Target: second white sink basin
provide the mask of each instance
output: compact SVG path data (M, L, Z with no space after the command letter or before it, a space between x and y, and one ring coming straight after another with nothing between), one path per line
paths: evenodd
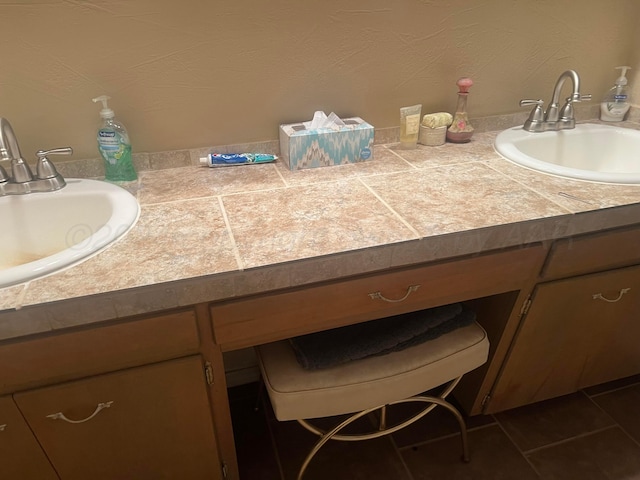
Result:
M515 127L499 133L495 142L495 149L507 159L526 167L559 176L599 182L627 184L640 184L640 131L600 124L578 124L574 129L536 133L527 132L521 127Z
M95 180L83 179L66 179L67 185L63 189L53 192L6 196L0 197L0 217L2 224L0 231L0 288L21 283L56 272L90 257L127 233L139 217L139 205L135 197L119 186Z

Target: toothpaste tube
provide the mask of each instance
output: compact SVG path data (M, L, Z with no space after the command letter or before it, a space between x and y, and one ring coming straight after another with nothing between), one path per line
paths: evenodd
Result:
M273 162L277 159L277 155L253 153L231 154L223 154L213 153L199 159L201 165L211 167L232 166L239 165L265 163Z

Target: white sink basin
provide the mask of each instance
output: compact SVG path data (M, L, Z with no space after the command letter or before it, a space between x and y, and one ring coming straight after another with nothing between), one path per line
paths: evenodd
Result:
M521 127L515 127L501 132L496 138L495 147L498 152L510 161L532 169L564 177L600 182L626 184L640 184L640 131L606 125L592 124L578 124L574 129L536 133L527 132Z
M139 217L139 205L134 196L119 186L100 181L84 179L66 179L67 186L54 192L6 196L0 197L0 217L2 221L0 231L0 288L21 283L53 273L87 259L127 233Z

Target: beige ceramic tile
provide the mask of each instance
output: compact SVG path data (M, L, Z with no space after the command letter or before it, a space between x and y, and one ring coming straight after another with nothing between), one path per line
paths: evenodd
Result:
M290 269L289 265L277 265L275 266L269 266L247 269L234 275L234 295L239 296L246 295L284 288L291 286Z
M233 273L207 276L172 283L169 287L174 291L179 305L184 306L226 298L234 296L234 287L233 280L235 273Z
M0 312L18 307L21 296L23 292L27 285L21 284L23 285L18 285L4 288L0 288Z
M373 157L371 160L349 164L305 169L293 171L290 171L285 162L279 162L278 166L279 171L287 185L293 186L333 181L338 181L363 176L396 172L409 170L413 168L410 163L400 158L384 146L375 145Z
M27 335L51 331L51 327L46 306L31 307L8 311L0 313L0 339L6 339L15 338Z
M292 285L301 285L376 271L388 268L391 264L392 247L382 246L339 254L293 263L291 267L291 279Z
M123 292L118 292L112 296L116 312L118 317L123 317L178 307L179 303L175 292L170 286L156 285Z
M60 302L50 308L49 312L50 324L53 329L60 329L72 326L81 325L98 322L115 318L117 313L111 297L94 295L94 296L68 300L65 302Z
M225 196L223 200L244 267L248 268L314 257L403 241L415 238L415 234L381 203L357 180L341 182L320 184L239 195Z
M630 204L640 202L640 185L624 185L600 183L577 180L546 174L522 167L502 158L496 157L490 160L486 160L485 164L536 191L572 212L579 212Z
M566 234L571 216L567 215L517 223L507 224L450 234L427 237L417 242L395 246L393 251L392 266L401 266L450 258L458 256L474 254L507 247L524 246L549 239L558 238Z
M150 169L154 170L172 168L186 167L191 165L189 154L189 151L185 150L180 150L178 151L150 153L149 158Z
M640 217L640 203L622 207L615 207L584 212L580 212L571 216L567 231L567 235L572 235L603 230L635 224L639 223Z
M506 178L480 163L468 163L421 170L416 172L395 174L382 177L368 177L361 179L369 186L393 209L424 237L526 221L566 214L564 209L517 183Z
M140 188L138 199L141 204L159 203L183 199L192 199L232 193L283 187L284 183L276 171L274 164L265 164L263 165L250 165L231 167L210 168L204 167L190 167L142 172L140 176Z
M398 145L391 145L388 147L401 157L413 165L420 168L456 164L482 160L488 155L494 154L493 141L493 134L480 134L474 135L469 143L457 144L447 142L440 146L427 146L419 145L415 150L406 150L398 148Z
M292 186L328 182L333 182L347 179L357 177L357 172L355 168L355 164L349 164L303 169L294 171L290 171L288 165L283 161L278 161L276 165L279 173L282 177L287 186Z
M237 270L238 266L234 253L234 249L216 197L191 201L143 206L140 220L126 236L103 252L81 264L52 276L32 282L25 298L27 304L64 299L131 288Z

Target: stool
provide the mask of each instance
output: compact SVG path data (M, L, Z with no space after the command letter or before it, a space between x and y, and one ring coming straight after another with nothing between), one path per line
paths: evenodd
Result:
M451 412L458 421L461 435L463 461L469 461L466 427L463 417L458 410L445 399L458 383L464 374L484 364L488 358L489 344L486 333L481 326L475 322L423 343L385 355L369 357L333 367L317 370L306 370L301 367L288 340L280 341L255 347L263 381L269 395L276 418L281 421L295 420L320 438L302 464L297 479L301 479L311 460L324 444L330 440L352 441L377 438L397 431L421 418L439 405ZM425 409L407 420L395 426L386 426L386 406L405 402L422 402L428 404ZM354 421L376 410L380 410L378 430L369 433L344 435L338 433ZM330 431L323 431L306 420L310 419L354 413ZM436 396L418 394L440 386L444 389Z

